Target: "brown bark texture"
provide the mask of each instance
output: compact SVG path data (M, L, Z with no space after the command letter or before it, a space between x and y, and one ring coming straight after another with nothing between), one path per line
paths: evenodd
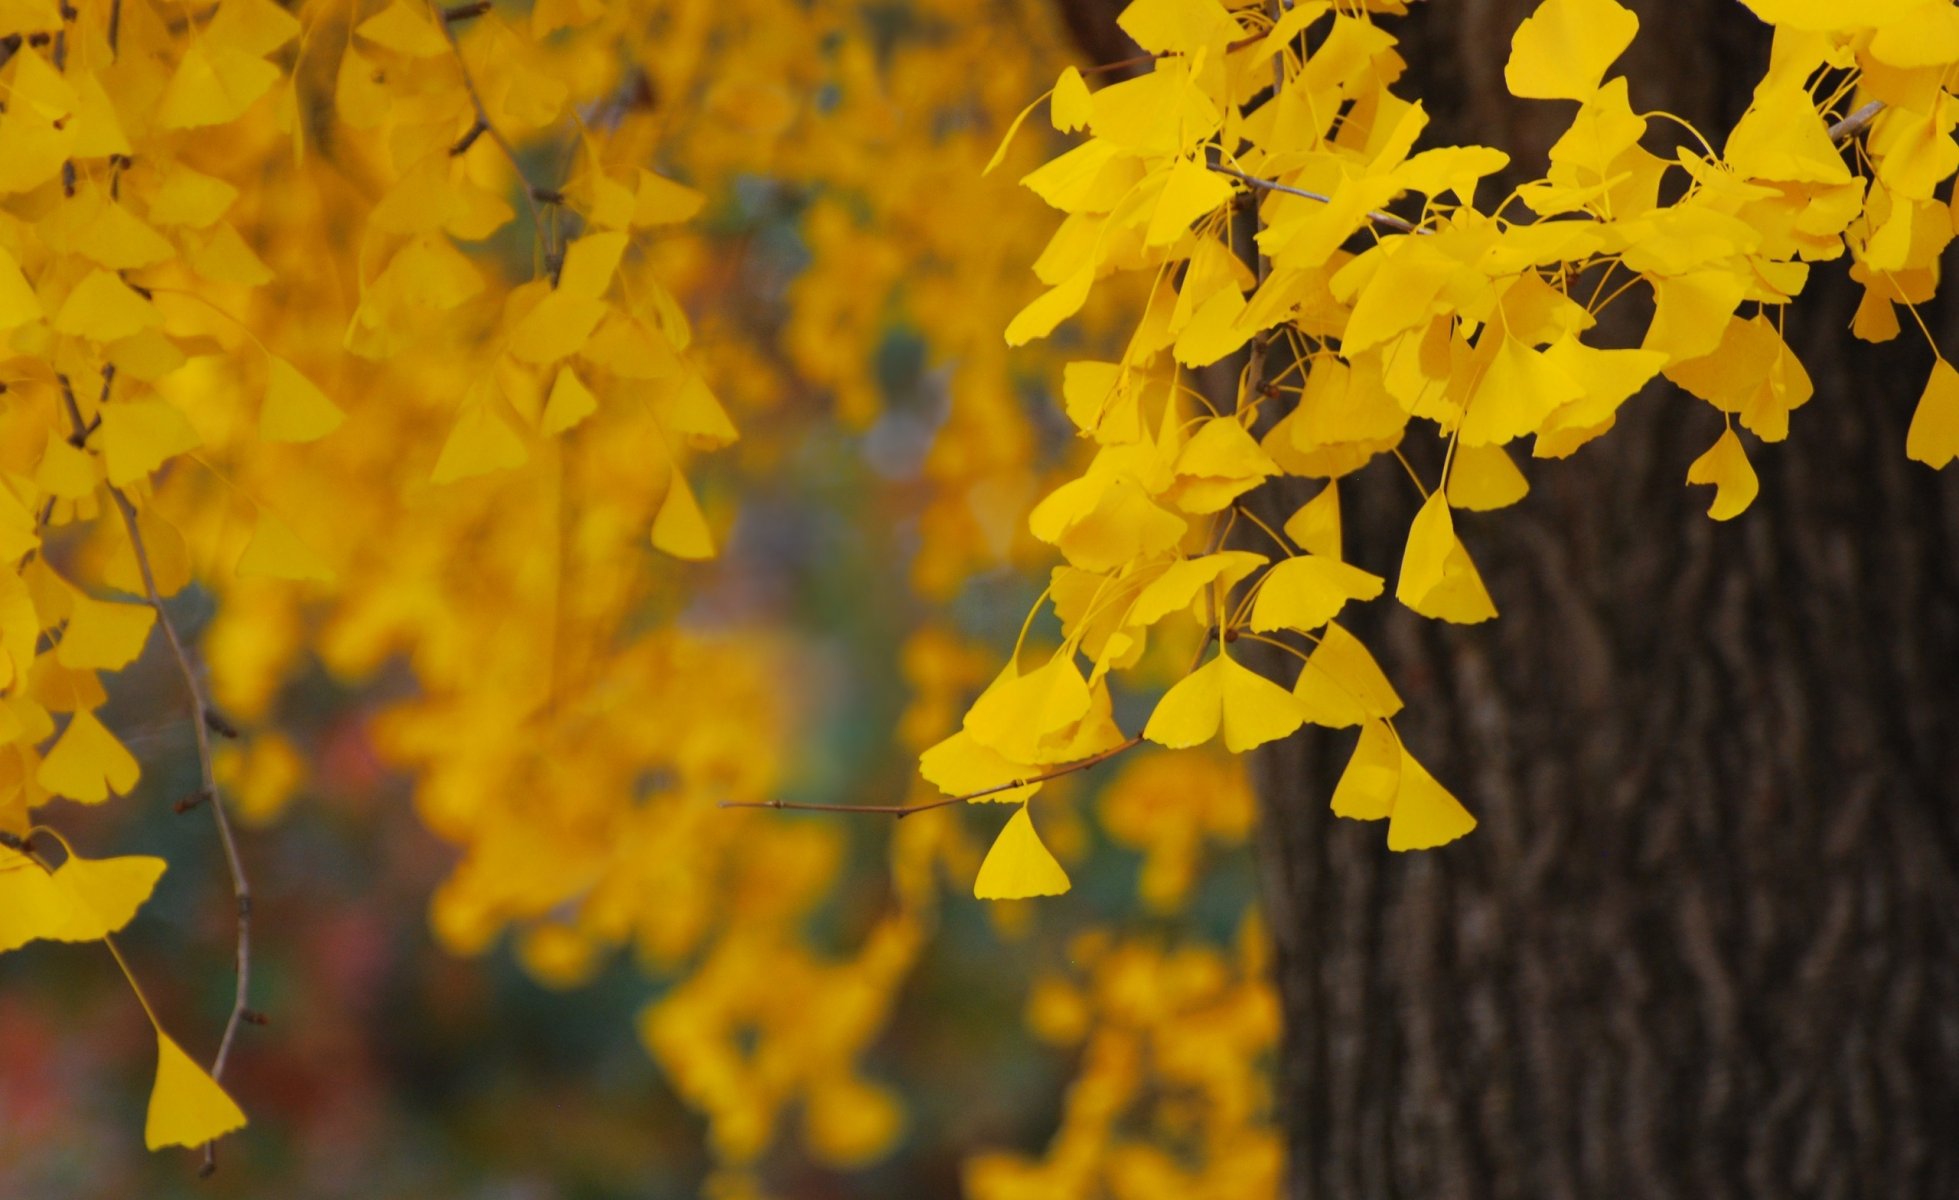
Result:
M1709 489L1685 487L1686 468L1722 428L1710 408L1661 382L1627 405L1614 432L1565 461L1527 464L1534 492L1515 509L1457 518L1502 616L1472 629L1427 622L1384 599L1354 621L1409 703L1398 723L1413 750L1481 819L1472 836L1437 852L1390 854L1382 826L1334 819L1326 805L1355 735L1312 730L1254 755L1262 812L1260 869L1286 1026L1275 1097L1290 1153L1289 1195L1303 1198L1959 1197L1959 473L1936 474L1904 458L1905 430L1931 355L1912 335L1872 348L1846 332L1857 295L1838 263L1818 266L1787 332L1817 386L1782 445L1750 444L1763 492L1749 511L1725 525L1706 518ZM1423 145L1472 142L1505 148L1521 176L1536 174L1573 106L1513 100L1501 82L1510 35L1536 0L1428 0L1396 24L1411 71L1401 87L1434 117ZM1767 31L1735 0L1633 0L1643 30L1622 63L1637 111L1664 108L1698 123L1718 146L1768 59ZM1382 467L1343 485L1349 558L1391 579L1418 499L1401 474ZM1121 0L1061 0L1075 28L1111 20ZM1312 493L1308 485L1257 498L1275 523ZM1439 473L1440 445L1415 433L1407 450L1428 479ZM1926 313L1945 347L1959 349L1959 324L1943 302Z

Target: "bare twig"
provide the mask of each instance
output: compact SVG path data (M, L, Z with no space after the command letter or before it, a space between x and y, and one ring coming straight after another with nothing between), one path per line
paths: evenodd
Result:
M1160 59L1184 56L1178 51L1160 53L1146 53L1088 67L1082 68L1079 73L1085 76L1114 72L1154 62ZM1225 46L1227 54L1251 47L1265 40L1266 34L1258 33L1234 41Z
M1209 164L1210 170L1239 180L1252 187L1286 194L1330 204L1333 199L1328 195L1260 178L1221 164ZM1365 214L1374 223L1408 234L1427 235L1432 231L1389 213L1375 210Z
M249 1021L253 1011L249 1004L252 958L252 898L250 885L228 814L217 787L210 743L210 728L215 709L208 698L192 656L165 607L139 526L137 511L122 489L112 484L107 486L126 530L148 603L153 608L192 704L192 723L198 754L202 798L209 803L227 863L236 906L236 981L233 1006L209 1074L220 1081L241 1025ZM85 437L91 426L85 423L66 376L59 381L72 427L77 437ZM208 1175L216 1169L216 1143L206 1143L202 1173ZM105 373L105 400L112 376Z
M726 809L778 809L782 810L887 815L901 819L906 816L970 801L1063 777L1100 764L1140 745L1144 738L1138 735L1100 753L1045 773L1006 782L973 792L910 805L850 805L772 801L720 801L717 806Z
M1880 100L1873 100L1868 102L1828 127L1827 134L1833 142L1841 143L1855 136L1869 125L1884 108L1884 102Z
M430 11L455 57L464 87L476 114L475 124L451 148L452 155L466 151L480 135L487 135L500 149L523 185L521 189L542 249L546 271L555 287L561 265L560 252L554 247L553 239L539 203L539 197L549 192L530 178L513 145L491 121L447 14L430 0Z

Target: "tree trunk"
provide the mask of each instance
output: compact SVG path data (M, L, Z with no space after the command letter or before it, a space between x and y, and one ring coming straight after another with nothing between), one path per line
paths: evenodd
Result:
M1721 429L1709 407L1660 384L1625 407L1617 430L1565 461L1527 464L1534 491L1519 507L1458 522L1503 616L1473 629L1438 625L1381 601L1357 625L1409 703L1398 723L1414 752L1481 820L1472 836L1437 852L1391 855L1381 826L1334 819L1326 804L1354 736L1312 731L1257 754L1263 882L1286 1026L1277 1097L1295 1197L1959 1197L1959 474L1937 475L1904 458L1905 429L1930 358L1910 337L1873 349L1847 336L1854 295L1837 264L1819 266L1791 315L1789 337L1817 384L1785 443L1753 451L1763 491L1747 514L1718 526L1703 515L1712 492L1683 485L1687 467ZM1501 88L1509 35L1533 0L1434 0L1399 25L1412 73L1402 89L1438 118L1425 145L1462 140L1500 146L1532 172L1571 106L1512 101ZM1650 2L1626 72L1637 111L1663 107L1703 124L1718 145L1767 59L1762 27L1730 0ZM1392 579L1416 501L1402 476L1370 468L1344 492L1349 556ZM1302 496L1271 501L1281 518Z

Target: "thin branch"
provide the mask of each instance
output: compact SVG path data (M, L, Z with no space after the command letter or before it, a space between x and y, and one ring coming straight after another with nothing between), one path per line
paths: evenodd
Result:
M1882 100L1871 100L1829 127L1826 134L1834 143L1841 143L1855 136L1869 125L1886 106Z
M1183 56L1179 50L1160 53L1146 53L1088 67L1081 68L1079 73L1085 76L1109 73L1154 62L1160 59ZM1265 41L1266 34L1256 33L1227 44L1225 53L1230 54Z
M1325 194L1259 178L1221 164L1208 164L1210 170L1239 180L1252 187L1282 193L1329 204L1333 199ZM1372 209L1365 215L1375 223L1408 234L1429 235L1432 231L1389 213Z
M430 1L430 10L454 55L463 84L476 114L475 124L451 149L452 156L466 151L479 135L487 135L501 150L522 184L522 191L538 238L542 245L546 270L555 286L561 264L539 205L539 197L552 193L534 182L525 169L513 145L491 120L446 13Z
M210 729L215 710L207 696L195 664L165 606L156 582L154 570L140 531L137 511L122 489L112 484L107 486L127 532L148 603L153 608L192 703L192 725L196 741L203 797L208 801L227 863L236 907L236 981L233 1006L209 1074L220 1082L241 1024L257 1022L249 1004L252 958L252 898L250 884L227 811L218 790L210 744ZM84 421L66 376L61 378L62 392L75 436L85 437L90 427ZM208 1175L216 1170L216 1151L214 1142L206 1144L202 1174ZM105 396L111 376L105 380Z
M727 809L778 809L782 810L887 815L900 819L912 814L946 807L1053 780L1093 767L1140 745L1144 739L1139 734L1105 751L1045 773L1010 781L973 792L910 805L851 805L773 801L719 801L717 807Z

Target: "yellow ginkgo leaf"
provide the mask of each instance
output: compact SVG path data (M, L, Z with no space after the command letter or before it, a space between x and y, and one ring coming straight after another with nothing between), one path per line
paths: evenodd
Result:
M112 794L123 795L134 787L141 773L135 759L91 711L77 711L36 772L36 781L48 791L88 805L102 803Z
M1334 618L1348 600L1369 600L1381 594L1384 584L1383 578L1332 558L1309 554L1277 563L1261 581L1249 624L1256 632L1288 628L1302 630L1316 629Z
M99 601L78 592L72 595L69 616L55 657L62 666L77 670L118 670L140 655L155 618L155 611L148 604L128 604Z
M1050 115L1054 127L1061 132L1074 132L1085 126L1090 116L1090 93L1080 72L1070 65L1061 74L1051 96Z
M164 859L148 856L124 856L95 860L72 854L52 876L53 883L73 900L66 923L49 937L72 942L96 940L121 930L149 898L167 865Z
M1047 335L1060 323L1080 310L1087 300L1095 275L1094 266L1090 264L1082 267L1060 283L1026 305L1009 323L1005 336L1008 346L1018 346Z
M1455 797L1437 782L1404 746L1401 750L1400 780L1394 801L1388 833L1388 849L1398 851L1435 848L1462 837L1475 828L1477 822Z
M923 752L919 761L919 775L948 796L968 795L1038 773L1036 769L1012 761L976 740L967 729L962 728ZM1030 798L1042 785L1035 783L990 792L975 799L987 802L1020 802Z
M66 297L52 322L58 332L101 343L112 342L162 324L162 317L151 302L133 290L113 273L98 268L82 279Z
M35 484L47 493L68 500L77 500L92 494L100 481L93 460L87 452L74 446L65 438L51 430L48 435L42 458L35 471Z
M974 896L979 899L1018 899L1062 894L1069 890L1070 882L1063 868L1040 840L1024 803L1007 822L981 864L974 886Z
M1936 360L1917 405L1907 433L1906 452L1908 457L1939 470L1959 456L1959 373L1941 357Z
M397 0L362 23L354 30L359 36L375 44L413 58L426 58L439 56L449 52L448 42L429 16L426 7Z
M0 849L0 954L13 950L39 939L53 939L72 923L76 897L58 888L41 865L11 850Z
M1329 481L1314 498L1301 507L1283 526L1283 532L1306 552L1336 560L1342 559L1342 530L1337 482Z
M596 299L607 292L629 240L625 232L603 231L587 234L573 241L566 249L558 281L558 290L573 295Z
M521 439L487 402L466 406L444 444L431 475L432 483L443 484L520 466L528 460L528 453Z
M288 525L268 509L260 508L257 513L253 532L234 569L240 578L265 577L296 581L333 582L335 575Z
M254 56L265 56L301 34L301 25L298 19L273 0L223 0L203 33L207 43Z
M1042 739L1065 732L1089 713L1094 698L1071 651L1065 648L1040 667L1022 674L1010 663L974 703L964 717L963 727L980 743L1016 761L1037 762Z
M1384 720L1373 719L1363 725L1358 743L1334 790L1330 808L1338 816L1361 820L1378 820L1390 817L1400 785L1403 753L1399 741Z
M247 1117L227 1093L167 1035L157 1029L159 1063L148 1109L145 1133L147 1147L153 1151L172 1146L197 1147L245 1126Z
M232 225L221 220L203 232L186 234L184 238L185 258L194 271L207 280L256 287L271 281L275 275Z
M148 217L152 224L204 228L218 220L238 196L238 190L224 180L203 174L178 162L162 172L161 181L151 195Z
M1529 483L1505 449L1495 445L1474 446L1459 444L1454 451L1445 496L1451 508L1472 511L1486 511L1505 507L1520 500L1528 493Z
M1336 623L1329 622L1318 634L1319 642L1308 658L1294 693L1317 709L1316 696L1330 701L1337 694L1342 709L1356 709L1360 715L1351 720L1323 721L1317 714L1308 718L1319 724L1344 728L1367 716L1389 718L1402 710L1403 702L1370 652L1359 639Z
M553 382L542 414L540 427L544 434L554 436L574 427L597 409L597 400L568 365L559 370Z
M138 400L105 404L100 413L100 428L94 441L103 454L108 481L119 488L147 476L170 458L198 447L203 440L175 405L163 400Z
M262 57L223 46L210 46L200 39L189 44L158 104L157 119L166 129L182 129L224 124L234 121L279 80L280 70Z
M1707 514L1714 520L1726 521L1745 511L1759 492L1759 482L1740 440L1732 428L1727 428L1714 445L1691 464L1687 476L1689 484L1714 484L1718 490Z
M1454 531L1452 515L1442 489L1432 493L1411 526L1395 594L1404 605L1423 615L1458 623L1475 623L1496 617L1497 612L1474 564Z
M704 206L705 197L696 190L642 168L638 175L630 224L641 227L669 224L691 219Z
M270 361L266 394L260 412L259 435L265 441L298 443L316 440L338 428L346 415L308 378L283 358L273 357Z
M1189 747L1209 740L1222 728L1226 748L1236 754L1293 733L1307 720L1308 708L1288 690L1221 653L1175 685L1160 700L1144 730L1145 738L1171 748Z
M1231 200L1232 185L1225 177L1189 159L1180 158L1170 167L1145 233L1145 244L1152 246L1167 245L1183 235L1194 221L1213 212Z
M0 331L10 330L28 322L42 319L42 310L34 291L27 281L13 255L4 247L0 247Z
M712 559L716 552L712 534L692 490L679 470L671 472L671 483L652 524L651 539L655 547L678 558L696 561Z
M523 361L535 364L547 363L578 353L607 312L609 307L602 300L561 289L550 292L537 301L512 328L509 341L510 354Z
M1587 100L1597 89L1605 72L1630 44L1639 27L1638 16L1611 0L1547 0L1517 28L1503 76L1510 93L1520 98Z

